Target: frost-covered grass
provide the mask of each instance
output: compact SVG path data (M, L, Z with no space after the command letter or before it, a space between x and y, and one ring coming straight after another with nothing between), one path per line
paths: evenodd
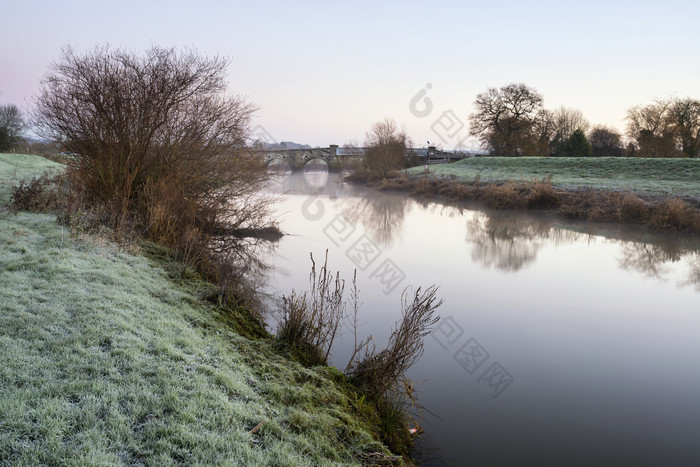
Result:
M0 205L7 203L10 199L11 187L18 184L19 180L31 178L33 176L38 176L45 172L57 172L63 169L62 165L56 162L34 155L0 153Z
M510 180L540 180L550 176L553 186L569 188L591 187L595 189L616 190L629 190L654 194L669 194L679 196L700 196L700 159L605 158L525 157L476 157L465 159L456 163L431 165L430 170L435 175L449 176L453 175L460 179L471 182L478 175L483 182L502 182ZM408 169L409 173L423 173L423 166Z
M353 415L357 401L335 381L341 379L337 372L323 367L307 369L280 356L268 340L247 340L223 325L214 307L201 300L203 283L176 280L161 261L128 254L109 242L93 238L74 239L64 234L52 215L2 212L0 221L0 465L311 465L358 464L358 451L386 451L372 439L368 423ZM52 165L29 160L25 170ZM7 163L0 167L0 181L7 178Z

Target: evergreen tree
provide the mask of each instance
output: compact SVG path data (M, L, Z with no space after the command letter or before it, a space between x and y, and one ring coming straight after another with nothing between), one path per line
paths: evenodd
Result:
M564 145L564 155L570 157L588 157L592 156L592 147L583 130L579 128L573 132Z

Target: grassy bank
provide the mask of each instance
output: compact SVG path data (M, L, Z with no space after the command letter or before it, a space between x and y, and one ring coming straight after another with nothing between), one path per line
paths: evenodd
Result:
M690 175L684 183L686 187L682 195L675 196L654 192L624 189L625 184L616 187L613 180L607 180L610 188L592 187L578 187L557 185L548 179L516 180L513 176L507 182L485 181L479 177L471 178L453 176L440 176L437 172L449 172L450 167L464 165L460 163L447 166L431 166L431 173L416 175L417 170L412 169L372 185L379 190L401 191L423 198L436 198L450 202L478 201L493 209L547 209L568 218L605 222L619 222L645 225L652 230L662 232L677 231L700 235L700 198L691 194L696 188L697 183L690 183Z
M601 190L629 190L646 194L700 197L700 159L600 158L554 158L516 157L512 158L496 157L474 157L450 164L439 164L430 166L430 172L437 176L453 176L460 180L472 182L478 176L482 182L531 181L551 177L552 186L559 188L591 188ZM424 169L420 166L407 170L411 174L421 174Z
M195 465L358 465L373 452L388 452L373 439L374 421L336 370L322 367L306 368L280 356L269 339L250 340L233 331L222 311L203 299L211 287L195 278L179 279L180 267L155 254L157 247L147 256L130 254L100 237L71 238L51 215L23 213L12 215L6 210L0 214L0 366L0 465ZM58 165L34 156L0 155L0 191L4 205L9 197L8 188L22 178Z
M33 155L21 154L6 154L0 153L0 206L4 206L9 202L11 193L11 187L17 185L20 180L25 180L45 172L57 172L63 169L62 165L54 161Z

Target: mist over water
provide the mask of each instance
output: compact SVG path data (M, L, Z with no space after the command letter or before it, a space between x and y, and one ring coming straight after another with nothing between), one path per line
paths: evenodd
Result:
M350 282L356 268L361 301L359 336L373 335L378 347L384 346L394 323L400 318L400 294L406 286L440 285L439 296L444 299L440 323L426 339L424 356L408 375L415 381L423 411L419 420L426 432L418 438L415 456L425 465L700 465L700 300L700 240L696 237L654 234L632 226L574 223L537 212L489 211L472 207L449 207L429 202L419 202L402 194L374 192L344 183L334 173L312 172L281 175L272 191L285 194L276 206L281 228L287 234L268 259L275 267L268 272L266 291L272 296L308 289L309 253L320 261L328 248L328 266ZM333 364L343 369L350 354L354 336L348 330L333 351Z

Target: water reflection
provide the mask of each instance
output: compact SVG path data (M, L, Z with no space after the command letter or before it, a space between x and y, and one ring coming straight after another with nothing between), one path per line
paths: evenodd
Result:
M621 268L625 270L633 270L641 273L647 277L661 280L665 279L669 271L666 263L679 261L681 258L681 252L674 249L670 250L662 246L643 243L624 242L621 246L622 258L619 262Z
M664 281L671 280L669 265L685 259L689 266L687 277L679 285L692 285L700 290L700 261L697 250L697 239L673 235L651 234L644 229L626 225L571 222L544 213L476 210L466 206L448 206L438 203L416 200L404 194L380 192L344 183L340 174L323 171L310 171L302 173L285 173L275 178L273 191L290 195L306 195L332 201L331 210L342 214L353 223L361 225L377 244L384 248L392 248L404 232L406 219L414 211L417 216L424 217L427 225L432 223L431 218L466 218L465 240L471 247L471 259L485 268L515 273L534 265L540 250L546 246L557 246L579 242L593 242L600 239L620 245L619 267L623 270L639 273L646 277ZM440 239L441 232L435 231L435 240Z
M411 199L404 195L379 192L375 193L366 193L359 197L347 198L340 202L341 209L344 216L354 224L361 224L374 240L381 246L390 247L396 242L402 232L404 220L412 203Z
M345 186L341 179L338 175L318 170L320 171L310 171L298 173L286 172L274 178L269 188L270 191L282 194L298 194L327 197L330 199L335 199L343 196Z
M493 268L504 271L516 272L535 263L538 253L542 247L549 245L557 246L581 241L594 242L599 234L594 224L585 224L585 232L578 230L583 226L575 224L564 227L560 226L556 218L541 215L496 211L475 211L466 223L466 242L472 245L471 257L485 268ZM642 229L617 229L616 233L608 231L605 241L619 245L620 251L619 267L623 270L639 273L648 278L653 278L663 282L670 281L671 270L670 264L686 260L689 271L685 280L681 281L679 285L693 285L700 291L700 253L690 245L684 246L677 236L661 235L652 235Z
M700 253L695 252L692 259L689 261L690 265L690 272L686 280L679 283L679 286L693 286L696 291L700 292Z
M393 261L405 274L405 284L440 284L445 304L442 317L451 317L464 331L450 342L427 338L425 354L409 376L420 383L420 402L442 418L422 424L427 430L418 443L433 443L453 465L643 465L642 459L668 459L668 466L685 457L696 462L682 465L700 465L696 436L700 429L700 375L691 369L700 366L700 316L697 312L697 295L700 291L700 246L699 238L648 233L643 227L567 221L541 212L504 212L418 201L402 194L373 192L341 181L335 174L329 174L324 187L315 174L296 173L279 182L279 192L286 193L278 207L284 231L293 233L280 241L269 286L276 295L308 286L308 254L329 248L333 264L347 279L358 266L346 252L366 232L382 249L375 263L358 274L363 304L363 334L388 339L401 287L388 295L373 271L385 258ZM516 380L504 395L493 400L482 377L493 361L503 365ZM470 374L455 355L472 337L489 350L491 360ZM333 243L324 229L341 213L357 225L344 242ZM351 353L352 339L340 340L332 358L342 364ZM310 198L320 215L304 215Z
M671 271L670 264L679 262L683 259L687 260L689 272L686 279L679 282L678 286L687 286L694 285L696 290L700 290L700 254L696 251L685 251L675 243L653 244L638 242L620 241L622 257L619 261L619 265L623 270L634 271L642 274L646 277L656 279L662 282L669 282Z
M494 268L505 271L516 272L529 265L533 264L541 247L553 243L557 245L566 242L573 242L585 235L577 232L553 227L550 219L539 217L533 217L507 212L483 212L477 211L467 220L466 229L466 241L473 245L472 252L472 259L479 262L486 268Z

